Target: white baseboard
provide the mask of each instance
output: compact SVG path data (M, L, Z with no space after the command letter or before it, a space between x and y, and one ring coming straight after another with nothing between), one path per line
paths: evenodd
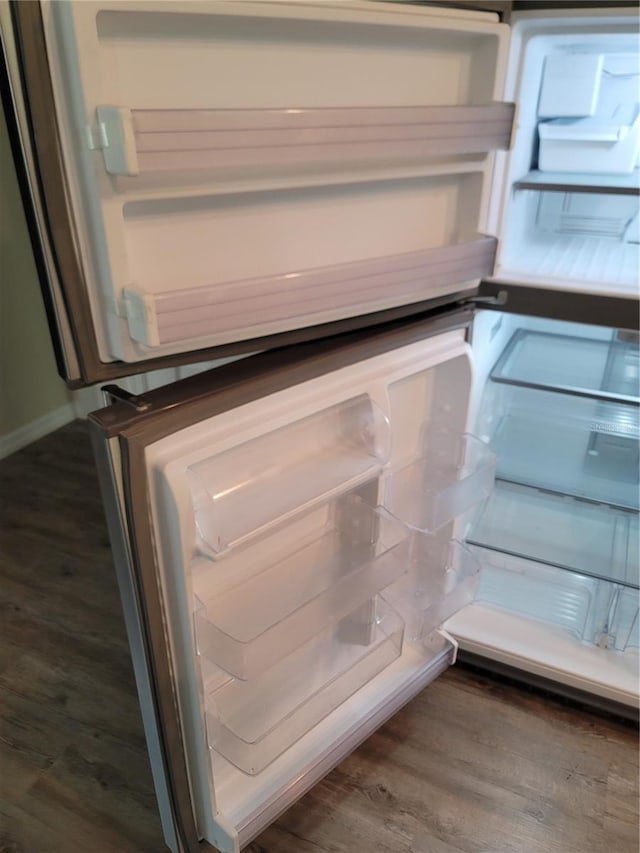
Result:
M76 416L73 404L70 402L19 428L5 435L0 436L0 459L4 458L53 431L74 420Z

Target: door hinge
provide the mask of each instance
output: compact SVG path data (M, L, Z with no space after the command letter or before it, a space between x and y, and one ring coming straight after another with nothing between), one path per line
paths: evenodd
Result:
M120 402L132 408L136 411L141 413L148 411L151 407L151 403L139 395L135 395L114 384L110 384L102 387L101 389L106 399L107 404L111 404L116 402Z
M462 300L461 304L464 305L483 307L483 306L496 307L502 307L508 302L508 292L503 290L494 295L488 296L476 296L467 298Z
M437 628L436 632L453 647L451 665L456 664L459 648L459 644L456 638L453 637L446 629L442 628Z

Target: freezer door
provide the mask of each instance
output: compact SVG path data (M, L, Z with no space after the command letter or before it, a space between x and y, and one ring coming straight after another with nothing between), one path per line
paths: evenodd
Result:
M167 842L173 851L218 850L236 853L388 718L452 662L456 648L438 626L474 596L478 564L459 539L466 517L491 491L496 462L487 447L466 432L472 370L465 332L469 313L457 311L428 321L401 323L255 356L158 390L134 401L119 401L92 416L93 433L127 618L138 684Z
M495 269L490 281L496 289L508 289L507 310L626 328L637 328L640 257L640 160L640 117L637 110L637 82L640 57L637 11L612 4L572 4L572 8L552 8L552 3L515 4L505 97L518 103L513 146L507 154L497 154L488 229L500 237ZM518 8L529 5L529 10L518 12Z
M63 1L19 3L4 8L2 21L15 145L66 378L78 384L314 338L412 313L468 294L493 267L496 240L484 233L486 193L495 151L509 146L514 106L500 102L509 31L493 13L393 3L225 2Z

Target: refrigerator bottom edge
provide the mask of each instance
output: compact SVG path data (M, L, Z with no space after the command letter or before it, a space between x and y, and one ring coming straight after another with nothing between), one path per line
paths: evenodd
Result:
M214 777L216 773L216 760L226 767L227 784L216 792L218 814L210 814L203 827L205 837L216 835L216 822L222 818L225 826L235 826L239 848L244 848L248 844L424 688L447 669L455 660L455 646L450 640L434 631L432 653L425 657L425 650L406 646L401 657L315 727L293 747L258 775L252 777L238 771L213 752Z
M639 669L639 649L631 648L623 652L616 652L577 640L561 628L501 610L484 604L475 603L466 607L447 621L446 630L458 641L461 650L558 685L578 692L584 696L593 696L600 706L603 701L627 708L636 715L640 682Z

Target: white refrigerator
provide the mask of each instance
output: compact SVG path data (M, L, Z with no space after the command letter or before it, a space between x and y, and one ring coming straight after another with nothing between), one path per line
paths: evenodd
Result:
M60 2L1 5L4 102L61 373L72 388L105 384L105 406L90 417L92 432L165 839L173 853L213 850L236 853L404 704L454 662L458 651L637 714L638 644L638 56L637 20L631 9L527 10L502 23L494 12L428 5L318 0Z

